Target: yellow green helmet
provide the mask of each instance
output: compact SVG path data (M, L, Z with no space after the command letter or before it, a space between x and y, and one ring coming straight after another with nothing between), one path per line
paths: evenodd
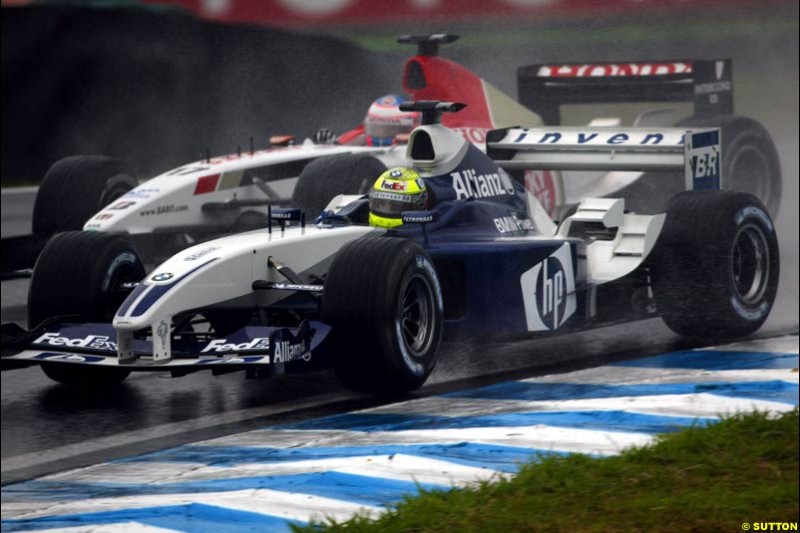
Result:
M378 178L369 194L369 222L371 226L391 228L402 225L402 213L406 211L425 210L428 206L428 193L424 182L413 169L402 167L396 167L386 171Z

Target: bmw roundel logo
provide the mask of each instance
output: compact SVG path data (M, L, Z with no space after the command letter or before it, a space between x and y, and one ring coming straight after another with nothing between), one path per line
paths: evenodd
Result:
M393 177L401 177L402 175L402 171L398 169L397 169L390 171L390 176Z
M162 281L166 281L173 278L173 274L171 273L161 273L154 275L150 280L158 282Z

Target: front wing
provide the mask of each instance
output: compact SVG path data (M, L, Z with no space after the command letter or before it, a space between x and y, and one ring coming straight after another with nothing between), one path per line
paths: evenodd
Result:
M331 328L322 322L304 321L297 328L281 327L247 326L223 338L199 339L176 338L172 340L172 356L169 360L155 362L152 356L152 341L148 339L135 339L134 344L135 360L121 361L117 353L116 330L109 324L80 324L58 323L45 325L28 332L14 324L2 324L2 360L4 369L45 363L125 368L136 371L167 371L176 376L207 369L216 374L245 370L256 376L313 371L329 366L324 341Z

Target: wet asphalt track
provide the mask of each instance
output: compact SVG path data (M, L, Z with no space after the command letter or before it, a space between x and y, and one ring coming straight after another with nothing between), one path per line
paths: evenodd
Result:
M261 380L245 380L241 373L215 377L205 372L175 379L152 373L134 375L115 390L101 394L82 394L52 383L36 368L3 372L2 378L2 484L43 474L161 448L262 426L269 422L289 422L307 417L378 405L382 400L352 393L342 388L330 372ZM408 397L416 397L512 379L592 367L613 362L697 346L674 335L657 319L630 326L621 326L544 340L510 344L466 346L444 345L440 363L426 386ZM763 335L797 330L775 324L762 331Z
M203 373L173 380L154 374L133 375L119 388L102 396L82 395L49 382L37 368L2 372L2 484L41 474L253 427L275 420L287 420L370 405L380 400L345 392L330 373L247 381L239 374L216 377ZM765 39L763 34L745 36L737 42L712 41L703 46L702 57L734 57L737 109L762 121L775 138L781 157L784 176L784 201L777 224L782 247L782 277L778 300L769 321L758 336L798 331L798 118L797 33L791 41ZM691 346L670 332L658 319L541 341L489 346L445 346L440 363L428 384L414 396L441 392L445 389L596 365ZM605 43L601 49L593 47L589 54L576 46L556 51L544 44L539 50L516 47L504 48L505 61L497 61L490 51L478 48L453 49L452 56L513 94L515 66L547 59L613 58L632 54L618 45ZM2 284L2 320L24 320L27 280L16 280ZM10 210L4 195L2 227L4 237L24 230L29 215L21 196L13 200ZM692 57L692 44L677 38L666 51L655 46L635 50L634 57Z

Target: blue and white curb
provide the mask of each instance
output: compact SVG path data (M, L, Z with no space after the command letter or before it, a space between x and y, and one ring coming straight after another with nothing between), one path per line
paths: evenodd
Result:
M624 448L649 444L657 434L715 422L722 415L756 409L778 414L798 406L798 336L788 336L699 350L679 352L575 372L516 381L410 401L283 426L275 426L52 475L2 488L2 531L143 531L211 531L215 533L245 531L289 531L289 523L303 524L314 518L345 519L357 512L377 514L419 488L444 489L516 473L520 463L547 454L583 453L598 456L617 454Z

